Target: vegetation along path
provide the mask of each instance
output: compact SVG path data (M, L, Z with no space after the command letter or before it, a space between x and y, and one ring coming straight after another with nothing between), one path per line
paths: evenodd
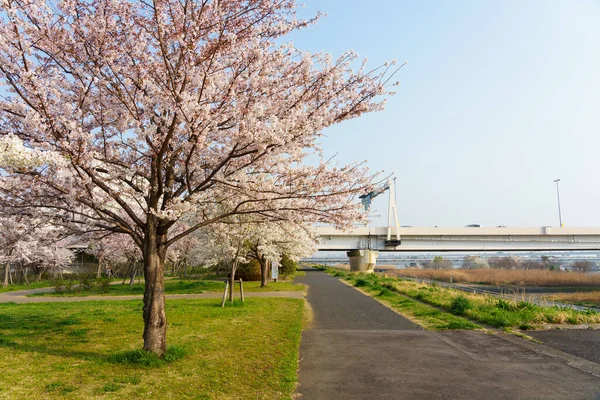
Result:
M298 392L306 399L374 399L385 398L404 399L423 398L434 399L439 398L468 399L477 398L500 399L526 398L531 399L589 399L600 395L600 378L573 366L586 361L576 358L568 359L546 355L545 346L527 342L525 347L513 338L506 340L503 336L480 331L444 331L436 332L424 330L378 302L335 278L319 271L308 271L306 275L295 280L308 286L308 301L313 311L314 318L311 328L303 332L300 350L300 368Z

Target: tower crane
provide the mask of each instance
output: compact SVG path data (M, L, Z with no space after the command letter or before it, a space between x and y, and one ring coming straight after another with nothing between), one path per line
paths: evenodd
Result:
M359 196L365 210L369 211L371 203L374 198L389 190L388 215L387 238L385 242L385 247L397 247L401 245L401 240L399 230L399 226L396 203L395 188L395 178L391 179L388 179L387 182L376 188L372 191L366 194ZM395 238L392 240L392 227L395 232Z

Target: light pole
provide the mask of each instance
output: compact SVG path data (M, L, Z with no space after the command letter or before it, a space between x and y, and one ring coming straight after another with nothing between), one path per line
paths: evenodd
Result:
M560 227L563 227L561 213L560 198L559 189L559 185L560 179L554 179L556 180L552 181L556 183L557 193L558 207L559 217L559 221Z

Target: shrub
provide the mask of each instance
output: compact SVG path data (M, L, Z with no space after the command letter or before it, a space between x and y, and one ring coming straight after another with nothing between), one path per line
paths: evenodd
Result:
M291 276L295 274L297 269L297 263L288 256L285 253L282 257L280 262L279 273L281 276L286 277Z
M81 288L86 291L90 290L95 286L96 282L93 276L89 274L81 274L79 278L79 283Z
M523 310L534 310L538 307L536 305L526 301L519 301L516 306L517 306L518 309Z
M66 281L62 279L55 279L53 282L53 287L54 287L56 292L59 293L64 293L66 290Z
M111 280L109 277L103 276L98 281L99 286L101 293L108 293L111 282Z
M370 286L370 282L367 280L363 278L359 278L355 280L354 286L359 287L361 287Z
M64 281L64 291L67 292L72 292L76 283L77 282L69 278L68 279Z
M251 259L248 263L240 264L237 269L235 275L236 279L240 279L240 278L244 281L260 281L261 275L260 268L260 264L256 259Z
M507 301L503 299L498 299L496 306L498 308L503 310L512 311L515 309L515 306L508 301Z
M426 294L422 292L419 292L413 297L418 300L422 300L426 298Z
M387 282L384 283L383 282L381 286L382 286L392 292L398 292L398 290L396 286L393 283Z
M455 297L452 302L450 307L450 311L452 314L459 315L463 315L465 314L467 310L471 309L473 306L470 300L464 296L460 295L456 297Z

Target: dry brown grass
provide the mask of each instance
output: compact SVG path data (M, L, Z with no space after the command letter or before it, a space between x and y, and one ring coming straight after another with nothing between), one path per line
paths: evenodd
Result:
M562 293L558 294L546 295L541 298L547 300L551 301L561 302L580 305L596 307L600 307L600 291L595 291L593 292Z
M434 279L448 282L463 283L478 283L494 285L544 286L576 287L579 286L596 286L600 287L600 274L584 274L572 272L561 272L537 270L513 270L491 269L463 270L462 269L452 270L410 269L395 270L396 274L423 278Z

